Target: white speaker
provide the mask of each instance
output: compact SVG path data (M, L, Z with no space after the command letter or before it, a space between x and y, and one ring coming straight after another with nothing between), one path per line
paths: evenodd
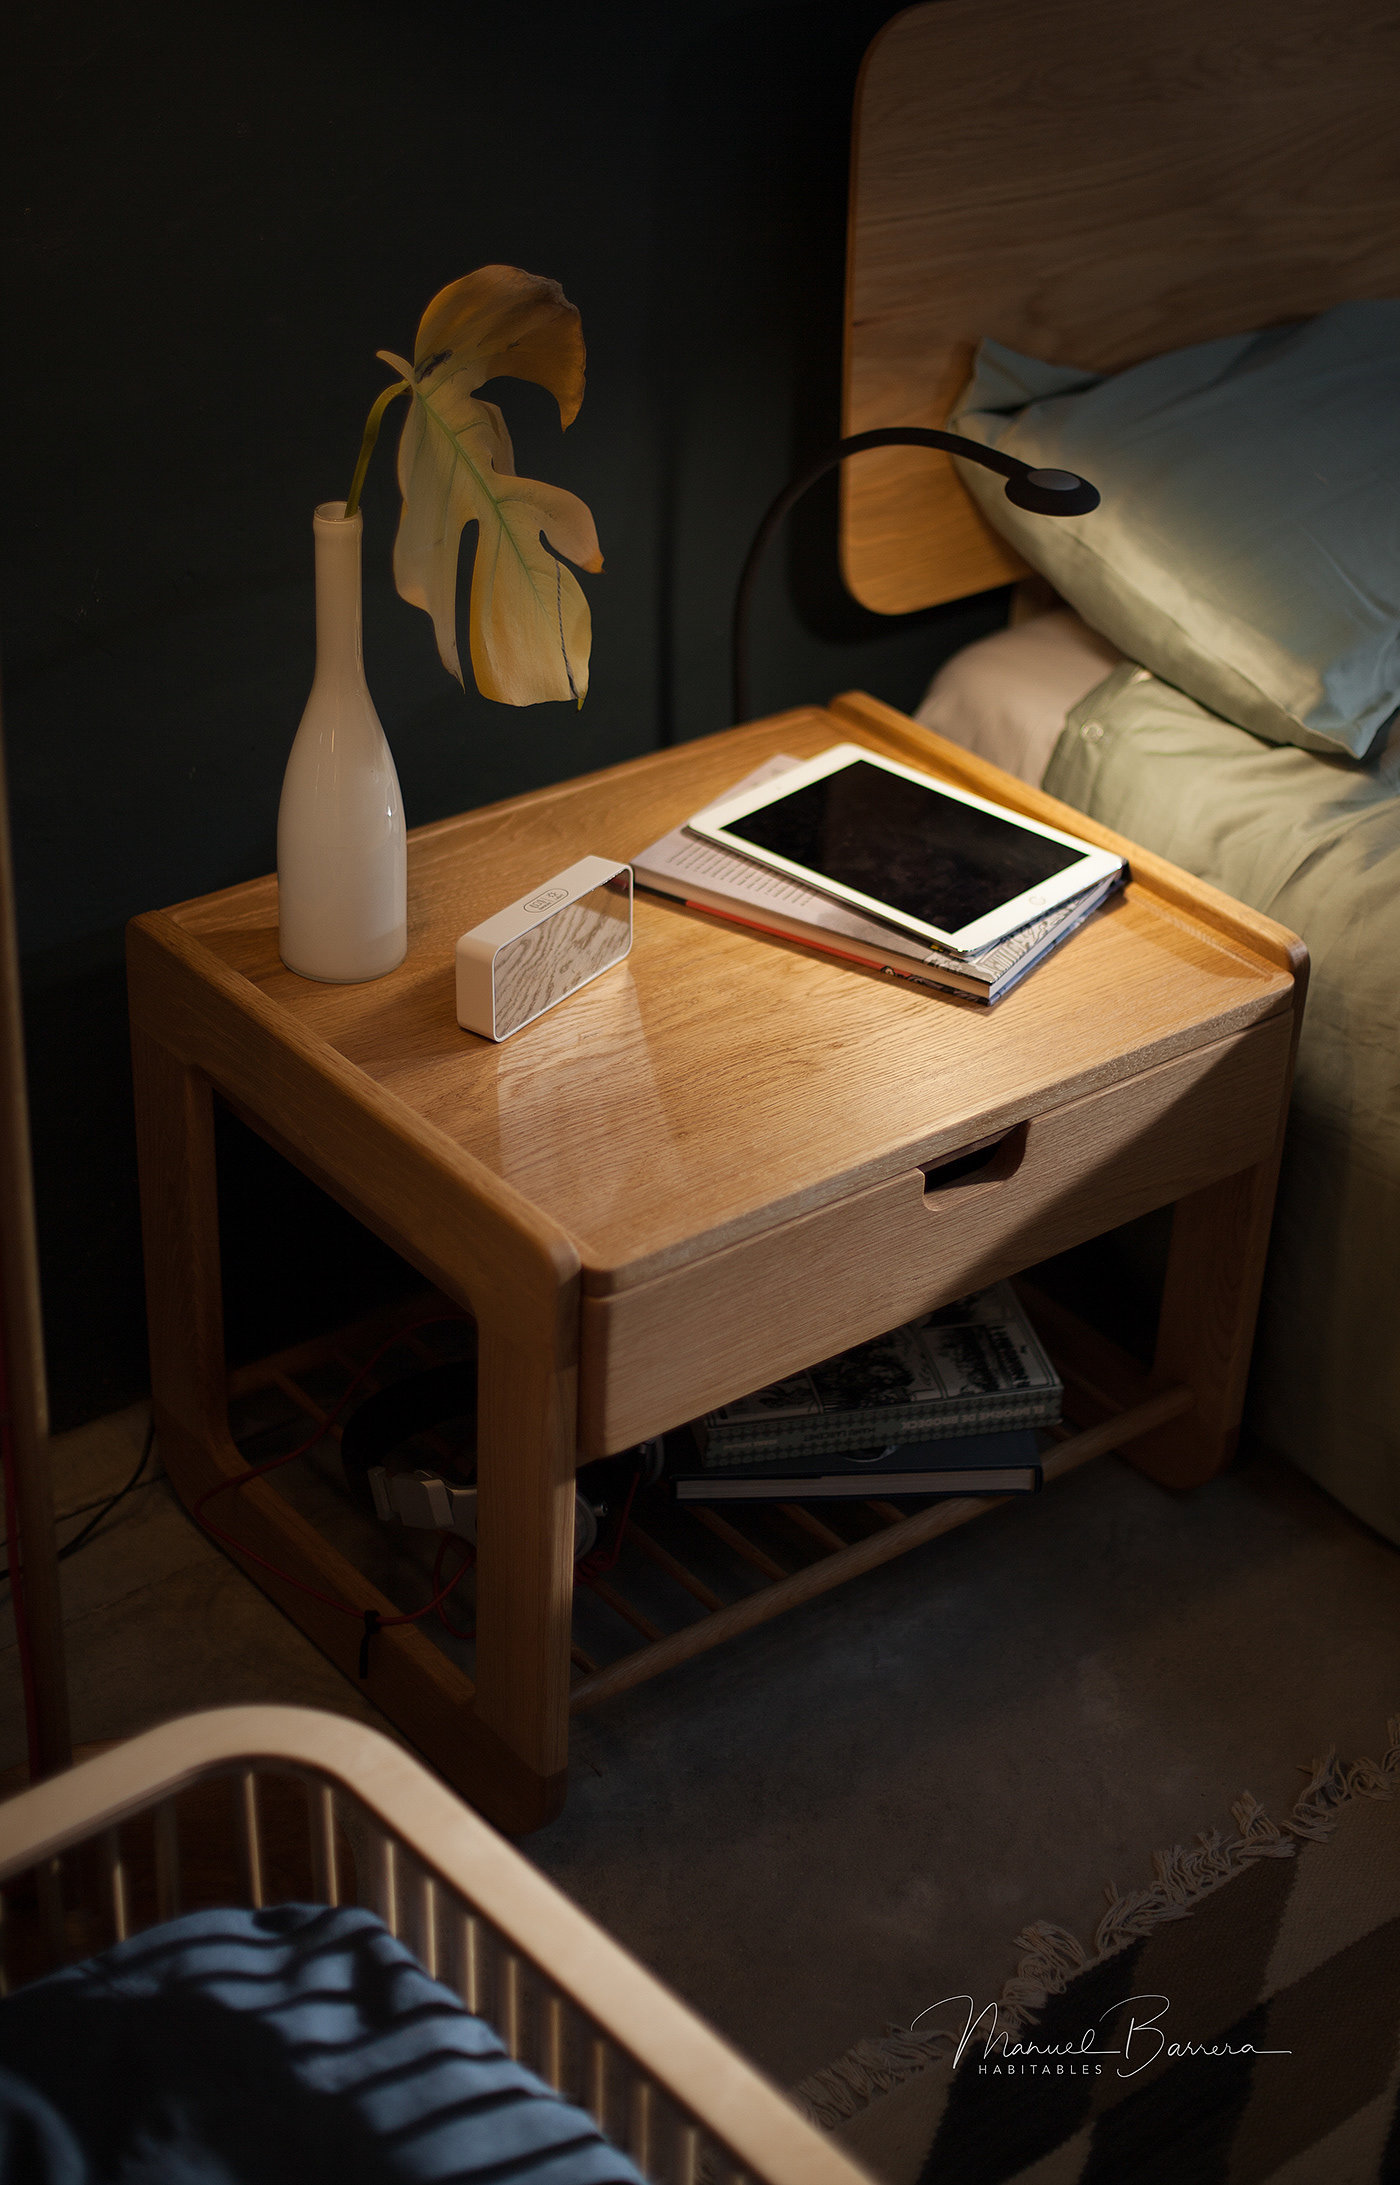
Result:
M631 866L592 856L584 858L459 938L456 949L456 1006L460 1026L499 1043L626 957L633 942L633 879Z

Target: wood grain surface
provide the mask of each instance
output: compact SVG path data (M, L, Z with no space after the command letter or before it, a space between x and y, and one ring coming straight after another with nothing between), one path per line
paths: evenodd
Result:
M844 433L897 424L943 425L984 335L1060 364L1114 371L1171 348L1312 315L1344 299L1400 293L1400 14L1383 0L1322 12L1306 0L1060 0L1051 8L984 0L939 0L897 14L870 48L857 96L849 233ZM894 613L970 594L1020 575L1023 565L982 521L943 455L877 450L843 465L842 554L848 585L866 606Z
M640 895L632 956L498 1048L464 1033L454 1021L453 952L456 936L573 859L591 852L627 859L778 750L805 757L848 739L982 786L1098 839L1110 839L1036 792L976 763L872 700L845 700L837 711L805 709L415 832L410 845L410 943L400 969L366 986L323 986L286 971L276 953L276 883L270 877L138 922L136 962L158 953L219 1055L214 1076L253 1110L271 1073L286 1080L281 1114L305 1116L299 1150L311 1164L350 1175L345 1157L324 1158L332 1141L349 1146L357 1107L373 1108L390 1130L393 1173L361 1177L364 1199L399 1234L394 1208L411 1195L420 1265L462 1260L469 1221L481 1266L527 1227L540 1246L577 1254L589 1289L644 1281L999 1130L1240 1031L1290 1006L1297 949L1291 938L1157 860L1142 860L1142 877L996 1008L914 989Z
M1037 1116L1025 1130L1024 1154L1011 1174L939 1191L915 1169L642 1284L584 1297L579 1430L580 1454L602 1456L903 1322L940 1301L971 1292L1186 1194L1252 1170L1274 1152L1284 1106L1293 1033L1286 1015ZM1161 1378L1176 1384L1236 1342L1235 1271L1250 1251L1243 1232L1215 1256L1203 1279L1219 1291L1204 1331L1189 1324L1190 1298Z

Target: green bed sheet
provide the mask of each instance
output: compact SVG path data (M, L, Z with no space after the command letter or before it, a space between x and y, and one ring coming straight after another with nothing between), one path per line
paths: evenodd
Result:
M1265 743L1218 718L1142 669L1125 662L1070 713L1044 780L1047 791L1297 931L1309 947L1312 969L1246 1415L1247 1427L1381 1532L1400 1543L1400 738L1379 758L1361 762Z

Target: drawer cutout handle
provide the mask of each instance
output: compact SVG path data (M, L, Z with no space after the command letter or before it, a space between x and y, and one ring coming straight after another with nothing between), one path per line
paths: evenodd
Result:
M1004 1181L1016 1173L1024 1157L1029 1129L1028 1123L1021 1123L1007 1132L982 1141L926 1164L920 1164L926 1198L973 1185L987 1185Z

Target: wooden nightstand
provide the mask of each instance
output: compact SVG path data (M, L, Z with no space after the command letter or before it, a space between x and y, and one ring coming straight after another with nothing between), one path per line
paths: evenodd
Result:
M213 1093L477 1318L481 1360L477 1681L474 1687L417 1626L388 1629L375 1639L367 1692L462 1792L509 1830L539 1826L564 1797L570 1711L986 1507L945 1501L788 1581L761 1611L745 1601L570 1689L573 1469L1165 1203L1176 1208L1154 1372L1061 1325L1090 1430L1062 1446L1048 1475L1113 1446L1166 1485L1196 1485L1228 1461L1238 1429L1307 963L1294 936L1129 844L1134 877L1126 893L993 1010L916 990L642 896L629 960L500 1047L459 1030L453 1010L453 946L459 933L589 851L626 859L779 750L803 757L853 739L1107 843L1107 833L866 697L768 720L416 831L410 842L410 952L396 973L366 986L313 985L282 968L272 877L136 920L130 934L131 995L155 1405L165 1462L185 1502L243 1467L228 1430L213 1149ZM392 1613L392 1604L262 1481L219 1505L220 1521L254 1553L357 1606ZM249 1563L250 1573L349 1675L357 1668L359 1627ZM940 1189L940 1164L991 1140L996 1150L972 1180Z

